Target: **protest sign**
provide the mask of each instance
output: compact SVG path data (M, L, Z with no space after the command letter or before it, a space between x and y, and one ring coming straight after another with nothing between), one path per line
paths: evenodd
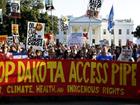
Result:
M74 45L81 47L82 47L83 43L83 34L81 33L71 33L71 34L68 38L68 46L76 46Z
M12 34L13 36L16 35L18 36L19 34L19 25L17 24L12 24Z
M27 42L26 46L27 44L27 49L32 46L34 49L42 50L43 46L44 32L44 23L32 22L28 22L27 37Z
M11 5L11 12L18 13L20 13L20 0L12 0Z
M131 50L133 49L124 48L123 47L120 55L118 59L118 61L129 61L131 59L133 51Z

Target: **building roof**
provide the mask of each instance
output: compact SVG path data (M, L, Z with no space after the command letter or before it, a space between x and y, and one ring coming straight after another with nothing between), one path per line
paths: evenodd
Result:
M95 18L89 18L88 16L84 15L82 16L70 19L70 23L90 23L88 22L93 23L101 23L102 21L102 20Z

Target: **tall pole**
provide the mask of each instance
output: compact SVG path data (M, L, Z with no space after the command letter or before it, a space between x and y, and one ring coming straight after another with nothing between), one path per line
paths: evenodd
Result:
M2 0L2 12L5 13L5 9L7 0Z
M114 32L113 35L114 42L113 43L115 47L116 43L115 38L116 38ZM113 29L113 31L114 31L114 30Z
M51 31L53 34L53 20L52 9L51 10L51 24L52 26Z
M51 31L53 34L53 29L54 31L53 26L53 19L52 10L54 9L53 2L52 0L48 0L45 2L46 10L50 11L51 21L51 25L52 29L51 27Z
M92 31L90 30L91 28L91 24L90 26L91 22L91 18L98 18L98 16L99 10L97 9L100 9L102 4L102 0L89 0L88 8L87 13L88 18L89 16L90 23L89 21L88 31L89 35L88 34L89 38L89 43L91 46L92 42L91 43L92 39L92 33L90 32L89 34L89 31Z

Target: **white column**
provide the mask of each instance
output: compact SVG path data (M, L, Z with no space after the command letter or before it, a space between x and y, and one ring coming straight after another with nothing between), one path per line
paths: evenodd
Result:
M62 30L61 29L61 23L59 18L59 24L58 22L59 26L59 36L58 37L60 42L63 42L63 36L64 34Z
M73 32L72 29L72 25L69 23L67 34L66 38L66 42L68 45L68 39L72 32Z
M72 32L72 25L69 25L69 34L73 33Z
M111 45L111 42L112 36L110 32L108 32L108 36L109 40L107 41L109 41L109 45ZM108 31L108 30L107 29L107 31Z
M92 44L92 37L93 39L92 32L92 26L90 26L89 29L89 41L90 47Z
M99 31L100 29L99 34L99 40L103 40L102 36L103 32L102 26L100 24L99 28L100 26Z
M116 45L116 39L115 34L114 32L113 37L114 41L113 44Z
M80 33L83 33L82 25L80 25Z

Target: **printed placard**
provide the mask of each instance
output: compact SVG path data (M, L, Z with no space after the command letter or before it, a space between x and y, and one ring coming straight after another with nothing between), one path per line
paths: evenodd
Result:
M16 13L20 13L20 0L12 0L11 5L11 12Z
M36 49L42 50L43 46L44 32L44 28L45 24L44 23L32 22L28 22L27 37L27 42L26 46L27 44L27 49L32 46L35 50Z
M124 98L140 98L140 91L139 93L140 85L140 72L138 68L140 67L139 63L125 62L115 62L107 61L105 62L89 60L43 60L35 59L37 60L31 59L18 59L14 60L1 60L0 63L0 96L66 96L70 95L79 96L98 96Z

